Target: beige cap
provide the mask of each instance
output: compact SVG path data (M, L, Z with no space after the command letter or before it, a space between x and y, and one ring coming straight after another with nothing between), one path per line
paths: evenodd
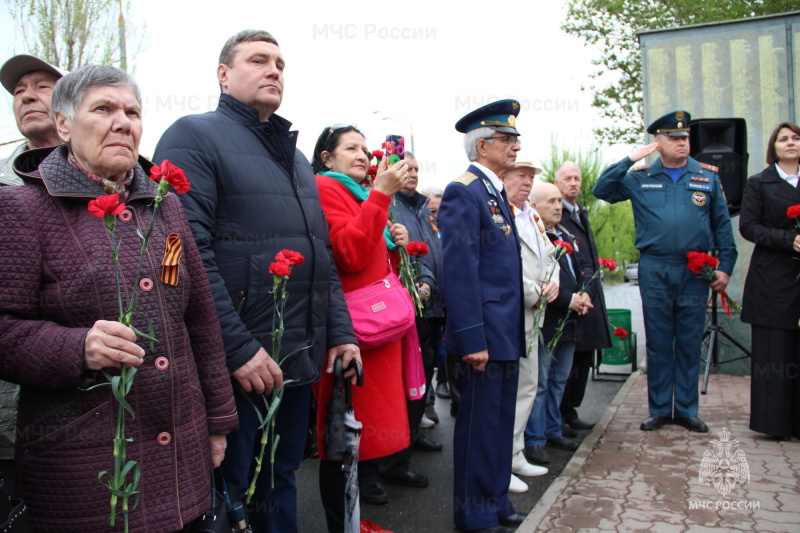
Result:
M30 72L37 71L45 71L53 74L60 78L69 72L58 68L34 56L30 55L22 54L13 57L6 61L0 69L0 83L12 96L17 83L21 77Z
M543 171L541 164L537 161L533 162L527 161L515 161L515 168L525 167L534 169L534 176L541 174Z

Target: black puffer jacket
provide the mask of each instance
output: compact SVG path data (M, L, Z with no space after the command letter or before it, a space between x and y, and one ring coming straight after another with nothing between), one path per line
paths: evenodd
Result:
M233 371L249 361L262 346L272 356L271 336L274 304L272 294L273 277L267 270L281 249L299 251L306 261L292 271L287 287L289 296L284 317L285 329L280 358L312 343L311 348L295 354L281 363L286 379L295 379L294 386L316 382L320 377L326 349L340 344L356 342L329 245L328 232L311 167L305 157L296 148L297 131L290 131L290 122L276 115L260 123L257 110L224 93L215 112L181 118L166 131L157 145L154 160L159 163L166 159L184 170L192 186L191 191L181 197L210 280L222 329L229 370Z

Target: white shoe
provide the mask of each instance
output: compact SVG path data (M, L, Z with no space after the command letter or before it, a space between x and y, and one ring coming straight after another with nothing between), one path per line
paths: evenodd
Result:
M544 475L548 473L548 469L542 466L534 465L527 463L523 467L513 470L513 473L520 476L533 477L540 476Z
M424 429L428 429L434 426L435 422L427 417L423 416L419 425L420 428Z
M514 475L512 473L510 480L508 491L512 493L526 493L529 489L528 485L523 481Z

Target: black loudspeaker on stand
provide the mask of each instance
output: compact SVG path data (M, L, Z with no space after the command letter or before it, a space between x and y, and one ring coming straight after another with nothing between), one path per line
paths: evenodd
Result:
M715 371L723 364L745 359L751 356L750 352L740 343L726 332L723 327L718 324L718 320L717 301L719 296L717 292L712 291L711 308L711 322L703 334L703 340L708 339L708 351L706 355L703 383L701 390L702 395L707 393L710 372L712 365ZM745 354L736 358L723 361L719 361L718 338L720 336L724 337Z
M740 210L747 177L748 160L747 145L747 131L745 119L737 118L720 118L718 119L698 119L691 122L690 127L690 153L693 158L702 163L706 163L718 167L718 171L728 204L729 211L732 216L737 214Z

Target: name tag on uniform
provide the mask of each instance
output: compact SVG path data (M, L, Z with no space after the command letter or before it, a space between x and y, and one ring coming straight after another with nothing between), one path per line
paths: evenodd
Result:
M687 188L695 190L708 191L709 193L712 189L713 188L711 186L703 183L689 182L687 184Z
M664 189L664 184L658 183L643 183L639 185L642 190L660 190Z

